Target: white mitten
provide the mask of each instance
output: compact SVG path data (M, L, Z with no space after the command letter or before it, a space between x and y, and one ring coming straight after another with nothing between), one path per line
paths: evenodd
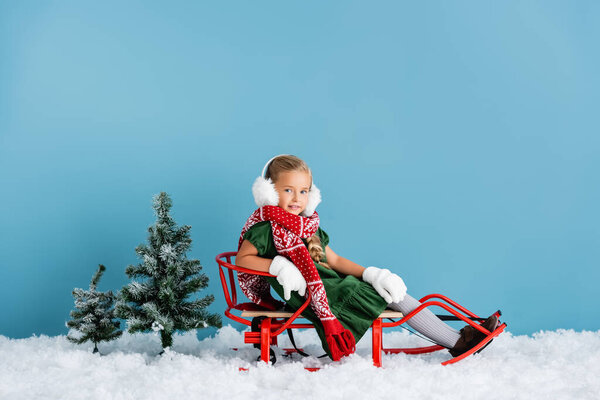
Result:
M403 300L406 294L407 290L406 286L401 278L387 269L381 269L376 267L370 266L363 273L362 277L365 282L370 283L377 292L388 304L394 302L396 303Z
M272 261L269 268L269 273L276 276L278 281L282 286L284 290L284 300L290 300L292 290L298 291L299 295L304 296L306 289L306 282L299 270L293 263L283 256L278 255Z

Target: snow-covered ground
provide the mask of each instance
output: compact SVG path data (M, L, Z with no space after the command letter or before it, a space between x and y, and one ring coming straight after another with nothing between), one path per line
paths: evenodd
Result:
M159 357L160 340L154 333L130 335L126 333L118 340L98 345L103 356L91 353L92 344L76 345L68 342L64 336L51 337L45 336L17 339L0 336L0 399L213 399L368 399L600 399L600 332L563 330L542 332L529 336L513 336L508 332L503 333L481 353L449 366L439 365L450 356L444 351L427 355L384 355L384 368L373 368L370 353L370 332L359 342L356 354L338 363L325 362L321 359L284 358L280 354L275 366L258 365L253 361L258 355L257 350L243 344L242 333L226 325L213 337L198 341L194 332L176 336L171 350ZM403 330L384 334L384 346L403 347L429 344ZM323 354L314 331L304 330L296 333L298 344L313 355ZM324 368L317 372L304 371L303 366L320 365ZM279 345L288 346L287 335L282 335ZM239 367L251 368L249 372L238 372ZM242 347L241 351L232 351L232 347Z

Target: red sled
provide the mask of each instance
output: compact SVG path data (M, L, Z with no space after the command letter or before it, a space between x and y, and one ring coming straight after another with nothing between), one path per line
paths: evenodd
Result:
M314 329L314 325L310 322L302 323L295 322L299 318L303 319L302 312L310 303L310 298L295 312L268 310L251 302L238 303L237 290L238 285L237 272L241 272L269 277L275 277L268 273L241 267L232 264L232 258L236 256L237 252L225 252L216 256L216 261L219 267L219 274L227 306L224 314L232 320L252 327L252 318L261 317L260 325L256 331L244 332L244 343L259 345L260 349L260 361L267 363L274 362L274 353L270 346L277 346L277 339L280 334L289 329ZM506 328L506 323L501 323L491 332L477 323L485 320L454 301L440 294L430 294L420 299L421 305L405 316L400 312L386 309L371 325L372 337L372 354L373 364L377 367L382 367L382 354L395 354L399 353L414 354L432 353L446 348L436 344L431 346L411 348L383 348L382 329L400 326L427 307L436 306L448 311L451 315L437 315L444 320L461 320L483 333L485 337L482 341L465 353L440 363L444 365L453 364L481 350ZM298 351L298 349L284 348L283 350L287 355ZM397 321L387 322L383 319L401 318ZM239 316L234 314L233 310L242 311ZM320 368L304 368L314 372ZM499 318L501 314L499 309L494 314Z

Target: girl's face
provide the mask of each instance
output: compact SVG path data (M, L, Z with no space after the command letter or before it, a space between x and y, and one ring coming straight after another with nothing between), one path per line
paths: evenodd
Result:
M300 171L284 171L279 174L277 182L274 183L276 191L279 195L279 202L278 206L293 214L298 215L305 209L308 199L308 195L311 185L311 177L308 172Z

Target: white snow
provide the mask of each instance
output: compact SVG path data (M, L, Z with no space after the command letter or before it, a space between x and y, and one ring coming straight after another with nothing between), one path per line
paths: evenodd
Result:
M159 323L160 322L154 321L152 324L152 329L154 332L158 332L159 331L164 330L164 326Z
M176 259L177 255L175 250L171 243L166 243L168 244L163 244L160 249L160 257L164 262L171 260Z
M65 336L35 336L25 339L11 339L0 335L0 399L179 399L317 399L485 399L600 399L600 332L564 330L539 332L531 336L513 336L508 331L502 334L481 353L449 366L439 364L450 357L446 351L425 355L388 355L383 358L384 369L372 367L369 332L357 345L357 353L338 363L312 357L287 359L278 352L278 361L273 367L255 363L259 351L243 343L243 334L226 325L215 336L199 341L194 332L174 336L174 345L161 356L156 355L161 351L158 333L126 334L112 342L98 344L102 355L92 354L93 344L78 345L68 342ZM384 345L402 347L428 345L419 338L402 331L384 333ZM314 330L295 331L297 343L312 355L323 354ZM303 366L323 366L319 372L304 371ZM281 335L280 347L289 347L288 335ZM249 372L238 372L239 367L251 368Z
M156 258L147 254L146 253L143 257L144 263L149 265L152 267L156 267L157 263L157 262Z

